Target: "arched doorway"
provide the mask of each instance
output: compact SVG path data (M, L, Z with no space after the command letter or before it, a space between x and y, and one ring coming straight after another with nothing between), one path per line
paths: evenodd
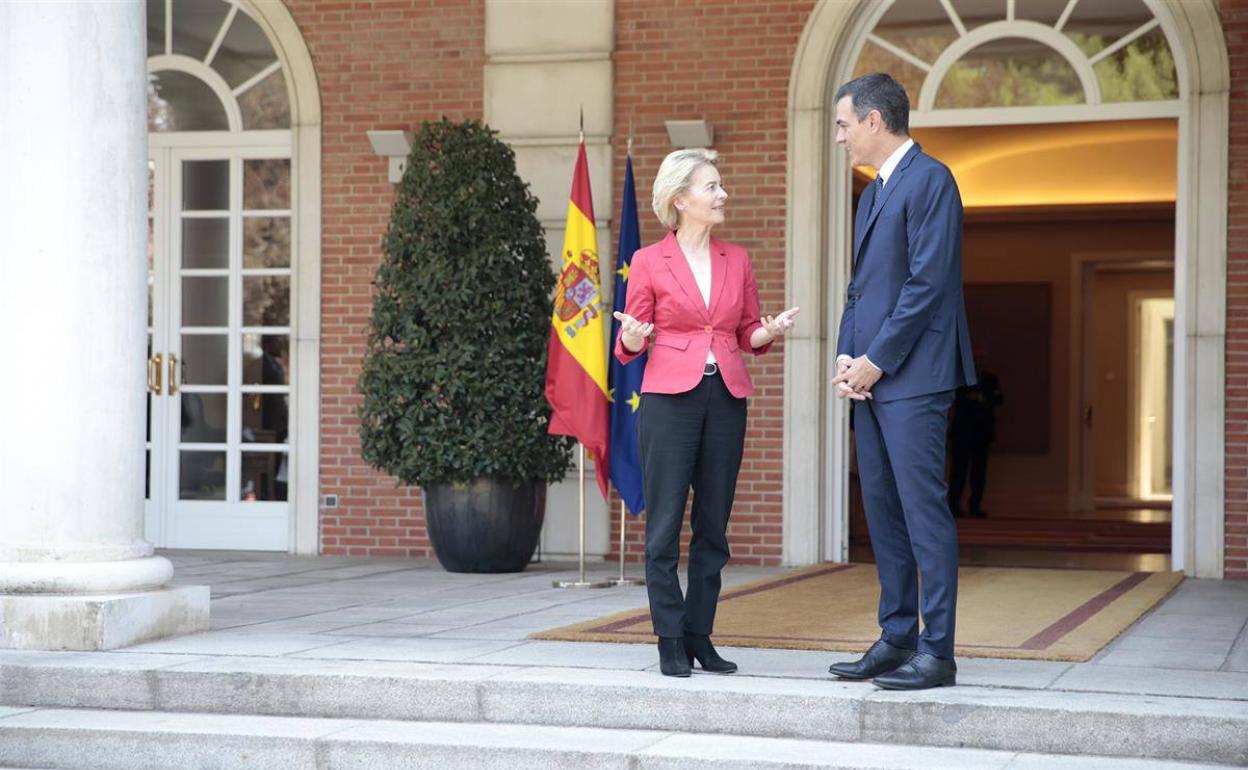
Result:
M1212 2L1174 3L1134 0L1147 18L1093 50L1078 43L1065 27L1078 17L1080 0L1037 4L953 2L862 3L827 0L816 5L799 45L790 84L787 301L815 311L786 347L785 562L793 565L847 558L848 428L843 406L827 390L836 327L848 278L851 174L831 132L831 96L837 85L852 76L869 45L894 57L893 69L917 94L913 126L979 126L1172 117L1177 123L1178 148L1174 264L1173 566L1196 576L1221 577L1223 552L1223 477L1225 296L1220 279L1225 269L1228 64L1216 7ZM1049 51L1065 62L1069 104L1010 107L951 103L941 90L950 71L969 54L1011 38ZM1108 103L1096 67L1148 35L1159 36L1174 58L1176 97ZM952 31L929 51L906 50L877 32L877 25L893 10L893 18L917 11L944 14ZM967 25L968 8L1003 5L1002 17ZM1040 5L1051 18L1027 17Z
M281 4L256 5L230 0L186 4L148 0L149 239L148 398L146 537L157 546L315 552L319 429L319 103L310 56L289 14Z

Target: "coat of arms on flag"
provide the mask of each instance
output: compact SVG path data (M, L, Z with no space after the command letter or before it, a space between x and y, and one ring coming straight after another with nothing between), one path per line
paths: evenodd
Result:
M596 252L590 249L581 249L580 259L574 259L571 251L565 253L565 266L560 276L556 296L556 313L560 321L567 323L577 319L575 323L565 325L561 331L574 338L577 331L599 316L602 310L600 289L597 281L598 271L598 258Z

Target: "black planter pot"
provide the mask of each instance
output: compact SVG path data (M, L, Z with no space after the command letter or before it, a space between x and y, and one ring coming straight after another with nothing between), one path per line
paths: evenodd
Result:
M452 572L485 573L518 572L526 568L536 548L544 519L546 488L545 482L529 482L515 485L511 482L492 479L480 479L468 484L432 484L423 488L428 532L438 559L445 569Z

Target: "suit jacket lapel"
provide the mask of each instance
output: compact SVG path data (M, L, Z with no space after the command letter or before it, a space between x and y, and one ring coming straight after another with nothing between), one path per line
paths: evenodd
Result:
M860 197L855 217L854 238L854 259L856 264L857 256L866 233L866 221L874 202L876 186L872 183L867 186Z
M905 171L920 151L917 141L907 152L884 185L883 192L883 198L878 206L874 205L874 195L868 209L868 217L865 226L861 228L861 234L857 239L855 251L855 264L862 245L871 228L882 212L893 192L898 186Z
M664 240L662 246L662 256L667 267L694 307L707 314L707 307L683 252L680 247L673 230Z

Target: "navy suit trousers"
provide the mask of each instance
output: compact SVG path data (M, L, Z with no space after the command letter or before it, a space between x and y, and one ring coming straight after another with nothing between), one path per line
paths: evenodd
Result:
M957 529L947 502L947 488L944 474L947 418L954 396L953 390L881 403L866 400L853 405L857 463L872 546L876 559L881 589L879 620L885 641L895 646L922 651L944 659L954 658L958 568ZM923 632L919 632L921 577Z

